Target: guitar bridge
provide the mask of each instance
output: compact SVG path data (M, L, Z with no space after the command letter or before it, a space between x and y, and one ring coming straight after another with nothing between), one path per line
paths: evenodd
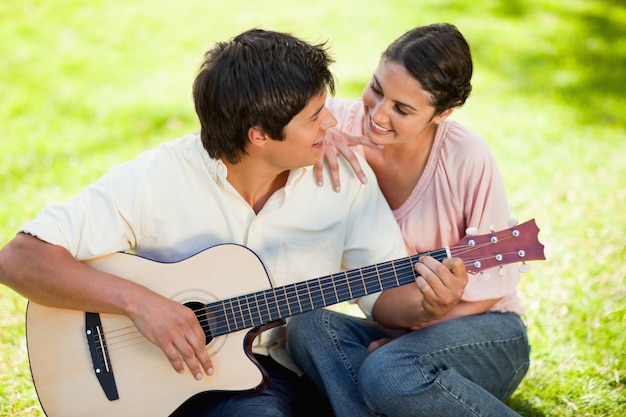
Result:
M87 312L85 313L86 335L95 374L107 398L111 401L118 400L119 397L105 339L99 314Z

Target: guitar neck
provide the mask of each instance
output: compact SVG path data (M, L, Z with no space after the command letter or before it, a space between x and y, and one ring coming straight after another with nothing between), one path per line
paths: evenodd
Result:
M449 249L441 249L433 252L428 252L365 267L350 270L270 289L215 302L206 305L207 316L205 332L213 336L218 336L244 329L256 327L302 313L351 300L414 282L417 275L413 266L420 256L429 255L440 261L449 257Z
M466 236L456 244L448 247L370 266L354 269L284 286L239 296L208 304L199 313L205 317L202 321L206 336L218 336L245 329L257 327L298 314L332 305L414 282L417 276L413 267L420 257L427 255L441 261L446 258L458 257L463 260L469 273L483 273L487 268L500 267L512 263L546 259L543 252L544 246L536 239L539 231L534 219L508 229L479 236Z

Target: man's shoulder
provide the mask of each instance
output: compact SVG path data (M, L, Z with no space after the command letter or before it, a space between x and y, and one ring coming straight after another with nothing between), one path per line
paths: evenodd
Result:
M178 164L204 164L211 160L203 147L199 135L195 134L188 134L182 137L164 142L153 148L142 152L134 161L141 166L148 167L161 165Z

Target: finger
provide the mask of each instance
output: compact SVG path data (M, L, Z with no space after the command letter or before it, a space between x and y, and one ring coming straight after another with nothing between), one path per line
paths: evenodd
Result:
M323 181L324 159L324 155L323 152L318 160L314 165L314 169L315 179L318 186L323 186Z
M448 259L440 262L433 258L428 256L423 256L416 265L416 271L419 273L436 295L447 302L460 298L468 281L467 274L462 260L458 258Z
M340 154L346 159L353 170L359 179L362 184L367 184L368 181L357 156L355 152L347 145L343 143L335 143L336 147Z
M161 347L167 358L176 372L180 374L184 373L184 367L180 356L178 351L173 344L166 347Z
M182 342L176 346L188 368L196 380L200 380L204 377L200 366L195 354L195 350L187 343Z
M333 184L333 188L336 192L340 191L339 166L337 158L337 152L335 144L332 144L325 141L324 146L324 154L328 168L331 179L331 183Z
M345 138L346 143L350 146L362 145L365 146L377 149L382 149L384 145L379 145L372 141L366 136L360 135L353 135L346 132L340 131L341 135Z
M464 262L461 258L451 258L449 259L444 259L442 262L452 273L457 280L466 284L468 280L468 276L466 268Z
M425 291L433 290L435 294L441 294L445 289L446 285L445 281L453 278L453 276L446 266L437 261L433 258L429 256L422 256L414 267L415 271L420 275L416 278L416 282L421 291L426 295Z
M206 347L206 336L200 326L198 329L198 338L192 345L194 349L196 358L204 371L209 376L213 374L214 370L211 358Z

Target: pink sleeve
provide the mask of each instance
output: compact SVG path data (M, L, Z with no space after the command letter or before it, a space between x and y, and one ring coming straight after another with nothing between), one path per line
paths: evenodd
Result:
M462 140L454 154L448 156L452 159L448 162L459 168L458 176L450 178L451 186L455 189L454 193L461 203L467 227L477 227L480 235L488 233L493 229L498 230L506 229L511 216L504 184L497 164L486 142L477 135L457 124L451 127L448 140ZM486 271L486 275L470 275L470 281L466 289L462 300L473 301L504 297L510 295L514 295L520 278L518 265L508 265L501 269L496 268ZM456 133L462 134L462 138L455 138Z

